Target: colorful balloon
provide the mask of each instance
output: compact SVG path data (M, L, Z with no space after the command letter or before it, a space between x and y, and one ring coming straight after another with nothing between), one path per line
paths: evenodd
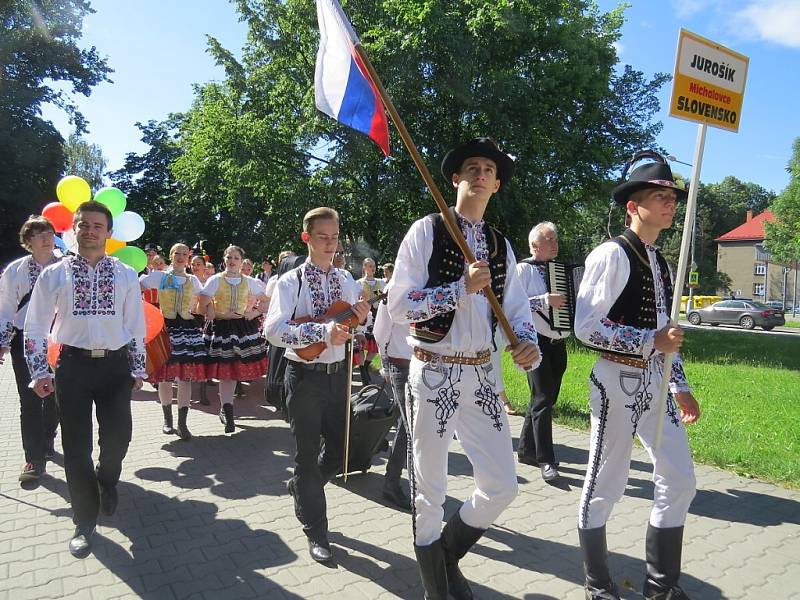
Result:
M113 232L114 238L121 241L130 242L136 240L144 233L145 227L144 221L140 215L134 212L126 211L114 218L113 225Z
M105 244L107 254L112 255L118 250L126 246L126 242L115 239L107 239Z
M126 196L122 191L114 187L106 187L98 191L95 195L94 199L103 204L109 209L114 217L120 215L124 210L126 206Z
M164 327L165 323L163 315L159 309L153 305L145 302L144 304L144 313L146 328L146 334L144 340L146 344L156 337Z
M120 260L120 261L133 268L137 273L143 271L147 265L147 256L143 250L134 246L126 246L115 251L112 255Z
M73 220L73 213L67 209L64 205L58 202L51 202L44 207L42 214L53 226L56 232L59 233L63 232L71 228Z
M62 238L67 250L74 253L77 253L77 242L75 234L73 229L70 229L62 233Z
M55 244L57 248L61 250L62 252L66 253L67 249L66 243L64 241L61 237L57 236L54 239Z
M91 199L91 190L89 184L82 178L74 175L70 175L63 178L57 183L56 194L60 202L71 212L75 212L79 205Z

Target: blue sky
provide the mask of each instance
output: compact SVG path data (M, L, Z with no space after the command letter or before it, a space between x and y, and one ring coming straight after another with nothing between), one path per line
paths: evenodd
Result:
M780 193L788 183L787 165L794 139L800 135L800 80L796 74L800 66L800 0L630 0L618 49L620 60L645 73L673 72L679 28L683 27L750 57L750 65L738 134L710 127L707 135L701 179L708 184L731 174ZM78 96L78 105L91 124L87 140L100 145L111 169L121 168L127 151L144 152L135 121L162 120L168 113L186 110L192 101L192 84L222 79L224 74L206 52L206 33L214 36L226 47L238 54L246 38L246 26L240 22L232 5L222 0L137 0L132 2L93 0L96 13L85 18L82 46L96 46L116 71L111 76L115 83L99 85L88 98ZM657 118L665 124L657 142L681 161L692 163L697 125L666 115L671 88L668 84L659 95L662 106ZM54 108L45 107L44 116L52 121L65 137L72 131L64 115ZM616 7L618 1L598 0L603 11ZM677 164L674 169L689 177L691 167ZM401 146L396 134L391 130L395 152Z

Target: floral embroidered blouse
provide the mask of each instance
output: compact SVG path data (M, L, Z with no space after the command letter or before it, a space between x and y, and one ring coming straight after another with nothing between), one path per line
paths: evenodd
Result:
M282 275L275 285L264 325L264 332L270 343L287 348L285 356L289 360L304 362L292 349L302 348L318 342L325 342L329 345L314 362L323 363L339 362L345 358L343 345L330 346L330 336L334 326L334 322L318 323L313 322L295 323L294 318L309 317L316 318L324 314L334 301L343 300L351 304L357 303L362 287L342 270L332 267L325 271L308 261Z
M41 272L46 265L39 264L31 254L14 261L7 266L0 277L0 347L10 347L12 337L15 329L22 330L28 310L29 301L18 310L19 303L34 286ZM59 261L60 257L53 255L49 264Z
M47 355L48 333L55 343L86 349L100 349L115 350L127 345L132 376L144 378L146 362L144 339L146 331L140 285L135 271L115 258L104 256L93 268L82 255L66 257L59 263L45 268L39 277L32 295L24 328L26 358L33 381L50 376Z
M663 365L664 355L654 349L655 329L642 329L613 322L606 317L625 287L630 275L630 263L623 249L616 243L606 242L594 249L586 259L585 268L576 303L575 336L586 344L599 350L608 350L654 358L661 369ZM665 293L654 246L644 243L655 284L657 329L662 329L669 321ZM675 353L673 361L670 380L670 391L674 393L681 391L691 391L687 381L680 353Z
M472 353L493 348L491 308L482 291L467 295L464 275L458 281L431 288L424 287L429 278L427 266L432 253L433 237L432 221L426 217L413 223L399 249L388 297L389 313L395 323L409 323L423 321L437 315L455 310L452 326L443 340L434 344L422 342L409 336L406 341L413 347L419 347L439 354L448 355L461 352ZM538 344L536 329L532 321L529 301L517 277L515 256L510 245L506 239L507 251L506 277L502 308L519 340ZM488 245L483 232L483 221L472 223L456 212L464 238L478 260L486 260L488 256ZM504 348L506 344L501 338L501 329L497 326L498 337L495 341L498 348Z

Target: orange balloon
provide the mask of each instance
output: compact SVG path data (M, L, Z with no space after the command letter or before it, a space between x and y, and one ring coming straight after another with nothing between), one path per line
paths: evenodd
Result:
M57 344L50 340L48 340L47 360L51 368L55 369L60 354L61 348L61 344Z
M146 327L145 344L146 344L157 336L164 327L165 324L163 315L160 310L151 304L146 302L143 302Z
M126 246L126 242L114 239L106 239L106 254L112 254L116 251Z

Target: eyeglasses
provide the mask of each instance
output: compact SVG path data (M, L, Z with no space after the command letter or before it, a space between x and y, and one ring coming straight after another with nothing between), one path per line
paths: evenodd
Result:
M53 239L55 236L55 232L46 230L30 235L29 239L33 240L34 239L39 239L43 240L48 239Z

